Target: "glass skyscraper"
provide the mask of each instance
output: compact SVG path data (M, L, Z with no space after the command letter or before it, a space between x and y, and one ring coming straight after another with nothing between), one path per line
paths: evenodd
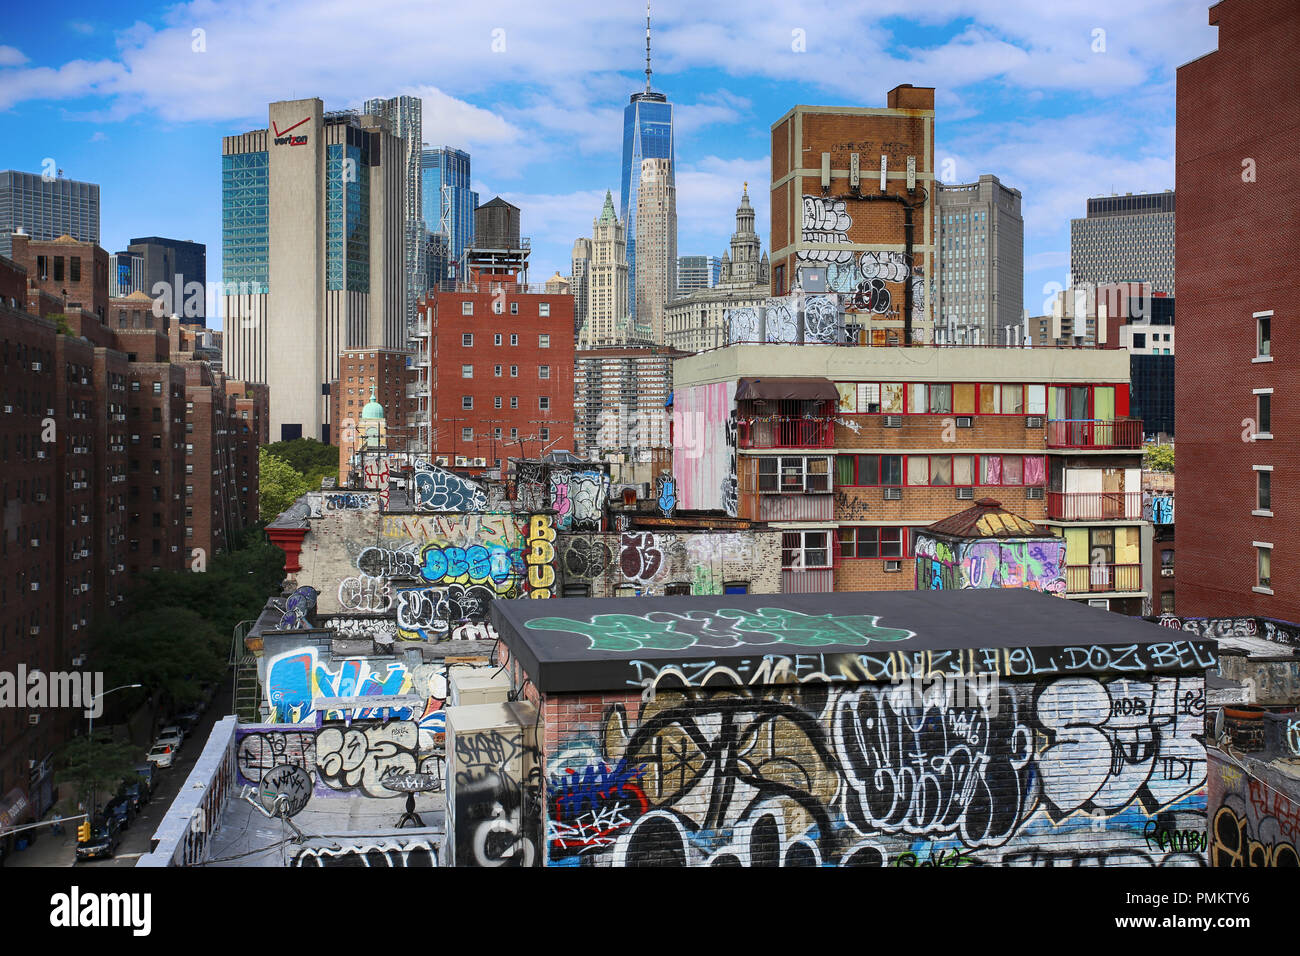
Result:
M633 94L625 110L621 175L620 217L626 229L628 272L628 313L635 315L637 213L641 167L643 159L667 159L671 161L669 172L671 183L675 187L675 168L672 107L665 94L650 91L647 84L647 90Z
M100 238L100 187L96 184L67 179L60 176L48 178L42 175L12 170L0 171L0 255L12 256L12 234L20 228L35 240L52 241L66 234L79 241L99 244Z
M478 204L478 194L470 189L471 173L471 159L467 152L449 147L423 149L421 158L423 199L423 218L430 233L446 235L449 264L458 264L464 249L474 241L474 211Z

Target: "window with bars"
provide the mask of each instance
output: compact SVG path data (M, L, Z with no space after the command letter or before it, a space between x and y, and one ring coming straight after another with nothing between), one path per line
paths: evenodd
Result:
M829 477L829 457L813 457L773 456L758 458L758 488L760 492L775 493L825 492L830 490Z
M831 567L830 554L828 546L829 531L785 531L782 536L782 570L799 570Z

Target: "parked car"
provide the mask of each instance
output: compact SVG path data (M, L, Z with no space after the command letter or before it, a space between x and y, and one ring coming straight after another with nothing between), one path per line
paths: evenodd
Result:
M176 725L169 725L160 731L155 741L155 745L160 744L166 744L172 746L174 750L178 750L183 742L184 734L180 727Z
M123 781L122 794L134 813L138 814L149 800L149 796L146 785L138 776L133 779Z
M201 717L197 711L191 711L176 716L175 723L180 726L184 736L188 737Z
M174 759L174 749L171 745L163 743L158 743L146 754L146 759L150 764L159 769L171 767Z
M124 794L120 794L106 804L103 811L103 816L116 818L122 830L129 828L131 822L134 817L135 813L128 798Z
M108 816L97 821L92 827L90 841L77 843L75 854L76 861L101 857L113 857L121 841L121 825L115 816Z

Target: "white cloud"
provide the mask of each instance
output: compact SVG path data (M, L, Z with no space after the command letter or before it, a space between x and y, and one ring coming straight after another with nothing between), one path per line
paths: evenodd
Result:
M95 33L95 28L93 24L83 20L73 20L67 22L66 26L72 31L82 35L89 35Z
M18 49L12 46L4 45L0 45L0 67L16 66L27 62L28 58Z

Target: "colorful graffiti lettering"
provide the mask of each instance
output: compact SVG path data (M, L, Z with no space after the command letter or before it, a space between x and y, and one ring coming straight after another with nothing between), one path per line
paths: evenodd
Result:
M435 470L414 472L415 495L413 504L417 510L470 512L484 510L488 503L487 493L477 484L447 471Z
M534 515L529 520L526 558L528 598L548 598L553 596L555 584L555 550L554 545L556 534L551 517L547 515Z

